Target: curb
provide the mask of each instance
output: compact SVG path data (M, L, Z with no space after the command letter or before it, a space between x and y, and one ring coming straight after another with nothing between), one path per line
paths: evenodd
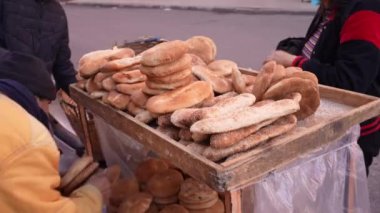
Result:
M196 6L189 6L167 5L157 5L135 4L126 4L104 3L84 3L74 2L68 1L68 2L61 3L65 5L70 5L88 7L119 8L143 9L152 9L175 10L183 10L202 11L206 11L225 14L229 13L253 15L257 14L270 15L282 14L289 15L314 15L316 11L311 9L309 10L289 10L278 8L220 8L216 7L212 8Z

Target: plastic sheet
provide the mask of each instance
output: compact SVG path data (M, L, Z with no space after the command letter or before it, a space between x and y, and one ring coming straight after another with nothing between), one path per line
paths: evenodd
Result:
M270 174L262 181L250 187L250 192L254 194L254 211L248 210L244 212L283 213L292 212L296 213L300 212L305 213L331 213L346 212L365 213L370 212L369 197L367 185L367 180L362 152L356 142L359 135L359 127L355 126L348 131L343 137L318 150L303 156L295 162L279 171Z
M243 209L246 203L253 205L255 209L245 208L243 212L266 213L317 213L321 212L326 213L354 212L359 213L370 212L369 198L368 193L364 162L361 150L356 144L359 134L359 127L356 126L351 129L342 137L326 146L300 157L299 159L282 169L271 173L260 182L253 185L243 190ZM121 165L124 176L131 176L136 164L152 154L136 141L105 123L102 119L95 117L95 122L96 126L99 131L99 138L104 156L108 164L112 164L117 163Z

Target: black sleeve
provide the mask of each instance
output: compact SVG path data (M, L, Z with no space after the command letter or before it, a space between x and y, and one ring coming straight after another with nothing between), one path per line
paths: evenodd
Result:
M294 55L300 55L302 51L302 49L305 43L305 38L301 37L296 38L290 37L279 42L278 46L277 44L276 50L282 50Z
M76 77L75 79L76 72L72 63L70 59L71 57L71 51L69 45L69 38L68 34L67 21L65 24L65 30L62 38L60 44L56 59L54 63L53 72L57 87L62 89L67 93L69 94L69 85L72 83L76 82Z
M345 43L340 46L338 52L338 59L333 65L327 64L323 64L319 61L315 59L307 60L301 65L304 70L311 71L317 75L320 83L331 86L363 93L367 92L371 84L376 80L380 67L380 51L375 45L369 42L360 40L354 40Z

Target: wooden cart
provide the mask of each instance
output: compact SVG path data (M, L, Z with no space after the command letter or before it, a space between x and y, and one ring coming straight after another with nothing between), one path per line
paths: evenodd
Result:
M211 161L197 154L190 152L186 147L149 126L138 121L123 111L117 110L97 100L93 99L86 93L72 84L71 89L71 95L80 107L80 114L84 117L87 110L105 120L105 122L133 138L158 155L169 160L176 166L193 177L206 183L219 192L225 192L225 198L226 212L241 213L243 208L253 209L252 204L248 199L253 200L249 197L252 187L246 187L253 184L271 172L283 167L296 159L300 156L329 143L341 136L352 126L373 117L380 115L380 99L371 96L320 85L321 105L314 115L298 123L297 127L290 132L256 148L232 160L219 164ZM93 144L89 132L85 132L86 138L86 147L90 155L100 152L97 144ZM254 74L248 70L240 69L244 74ZM85 126L86 118L81 123Z

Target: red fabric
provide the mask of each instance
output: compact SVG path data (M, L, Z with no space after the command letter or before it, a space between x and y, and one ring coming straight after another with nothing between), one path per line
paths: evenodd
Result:
M293 66L297 66L299 62L303 57L302 56L298 56L293 60L292 65Z
M362 40L367 41L372 43L380 49L380 14L372 11L364 10L366 11L361 11L357 12L350 16L344 25L341 32L340 39L341 44L348 41L355 40Z
M369 129L369 128L377 126L380 122L380 118L379 116L376 120L369 124L362 126L361 129L363 131Z
M362 131L360 136L366 136L376 132L380 130L380 125L378 125L378 126L374 128L367 131Z
M299 62L298 67L302 68L302 65L307 61L309 60L306 58L304 58Z

